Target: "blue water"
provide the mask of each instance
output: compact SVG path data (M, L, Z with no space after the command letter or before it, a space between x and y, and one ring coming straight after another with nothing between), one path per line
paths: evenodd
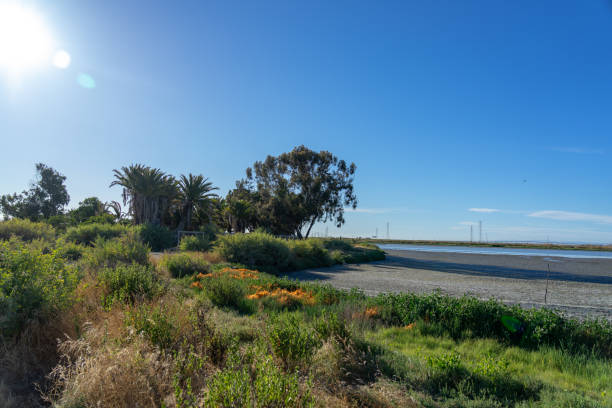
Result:
M612 259L612 252L606 251L568 250L538 249L512 248L484 247L450 246L419 245L399 244L379 244L378 246L384 250L405 250L425 252L461 253L472 254L512 255L527 256L555 257L574 258L579 258Z

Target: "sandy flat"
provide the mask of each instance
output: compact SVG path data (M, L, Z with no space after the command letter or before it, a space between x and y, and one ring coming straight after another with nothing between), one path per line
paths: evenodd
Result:
M578 259L555 257L469 254L389 250L385 261L365 264L347 265L301 271L290 274L289 278L327 283L339 288L358 288L371 295L386 292L408 292L423 293L439 290L443 293L455 296L467 294L485 299L494 298L510 304L520 304L526 307L550 307L576 317L602 317L612 320L612 259ZM549 278L545 305L546 278Z

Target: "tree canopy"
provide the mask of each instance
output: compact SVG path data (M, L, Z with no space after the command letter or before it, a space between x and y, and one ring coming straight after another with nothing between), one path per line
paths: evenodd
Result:
M25 190L20 194L17 193L4 195L0 197L0 209L5 217L27 218L34 221L62 214L65 206L69 203L70 198L65 185L66 177L54 169L42 163L36 164L36 179L31 185L29 190Z
M263 161L256 162L253 167L247 169L247 178L245 182L256 193L252 197L256 201L259 221L260 225L276 234L293 235L299 238L308 238L314 223L332 221L339 227L344 223L344 207L356 208L357 202L353 184L356 167L354 163L348 164L327 151L315 152L302 145L278 156L269 156Z

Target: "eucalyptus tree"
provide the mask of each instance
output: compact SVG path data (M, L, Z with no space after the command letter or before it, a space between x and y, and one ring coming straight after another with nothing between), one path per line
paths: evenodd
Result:
M258 221L263 227L277 234L292 234L299 238L307 238L316 222L333 221L339 228L344 222L344 207L356 208L357 202L353 184L356 167L354 163L348 164L327 151L315 152L302 145L295 148L290 152L281 154L277 157L269 156L262 162L256 162L252 168L247 168L247 179L245 183L255 190L257 199Z
M190 173L188 176L182 175L178 182L178 196L177 196L181 214L181 222L178 229L191 229L194 212L197 212L200 219L210 219L209 212L209 207L211 199L218 197L213 191L218 190L218 187L214 187L212 183L202 175L194 175Z
M128 212L131 216L135 224L151 223L157 225L161 224L162 218L172 202L178 194L177 183L173 176L168 175L159 169L139 164L135 164L121 168L121 170L113 169L115 180L110 184L110 188L117 185L123 187L122 195L124 204L129 208Z

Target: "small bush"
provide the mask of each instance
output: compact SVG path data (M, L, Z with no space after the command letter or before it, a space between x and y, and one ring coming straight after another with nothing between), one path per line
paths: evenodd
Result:
M289 242L289 246L292 251L292 256L290 269L296 270L319 267L330 266L334 264L334 262L329 252L325 247L322 240L316 239L311 239L307 240L295 240Z
M254 365L254 372L252 376L247 367L243 367L231 365L215 375L210 382L205 398L205 406L234 408L239 407L276 408L292 408L313 406L313 401L309 391L300 392L298 374L287 374L277 367L269 356L257 356L257 360Z
M204 294L210 299L212 303L220 307L228 307L233 308L243 313L252 313L254 308L253 302L245 298L246 294L247 294L246 289L239 280L226 276L221 276L204 280Z
M151 248L152 251L162 251L165 249L171 248L176 246L176 234L164 226L149 224L145 224L138 227L138 231L140 239Z
M37 239L41 239L47 241L52 241L55 236L55 230L51 225L41 222L35 222L25 219L14 219L0 222L0 240L7 240L14 236L24 241L31 241Z
M182 251L201 251L203 252L208 250L211 246L210 242L206 236L202 235L187 235L182 238L179 247Z
M277 357L283 361L286 369L292 369L303 363L307 363L313 355L315 350L320 344L314 333L299 320L295 315L289 314L280 314L272 323L268 335L271 347Z
M171 347L175 340L175 336L177 329L173 323L172 318L168 315L168 311L162 306L158 306L153 308L143 305L131 312L128 312L127 316L126 323L134 328L137 332L142 334L153 344L163 349Z
M210 272L210 263L196 254L190 254L182 253L180 254L168 254L164 255L160 263L160 267L166 270L175 278L179 278L193 275L197 273L201 273L205 274Z
M71 242L66 242L61 238L56 241L56 250L58 255L63 258L69 261L76 261L81 259L87 248L81 245Z
M218 239L217 249L223 258L230 262L242 264L250 268L262 270L274 273L287 270L289 266L291 257L291 252L286 241L265 233L256 232L247 234L236 234L223 236Z
M57 253L44 254L12 242L12 244L0 242L0 332L2 336L10 336L18 333L27 321L37 319L45 320L51 318L73 302L73 293L78 281L77 270L67 264Z
M274 363L270 357L266 357L256 363L256 376L254 384L256 407L276 408L309 406L313 403L309 394L310 393L300 394L299 383L297 373L291 374L284 374Z
M130 265L122 265L112 268L106 268L101 271L99 275L99 279L106 292L104 302L109 305L116 301L125 302L132 302L143 299L150 299L160 292L161 286L157 276L152 268L144 265L134 264Z
M126 234L129 230L129 228L125 226L117 224L99 223L89 223L83 224L68 229L64 237L68 241L83 245L93 245L98 239L108 240L119 237Z
M325 341L331 338L337 339L343 341L350 338L351 334L349 329L347 326L345 321L339 318L338 314L326 312L313 321L313 327L318 336L321 341Z
M133 233L128 234L112 240L104 240L100 238L94 243L94 247L89 250L85 255L86 264L92 267L100 267L98 266L112 267L121 263L128 264L137 263L143 265L149 265L149 247L144 244Z
M205 398L206 406L224 408L252 407L252 402L250 387L250 376L248 370L244 368L237 369L233 368L228 368L213 376L209 384L207 393Z

